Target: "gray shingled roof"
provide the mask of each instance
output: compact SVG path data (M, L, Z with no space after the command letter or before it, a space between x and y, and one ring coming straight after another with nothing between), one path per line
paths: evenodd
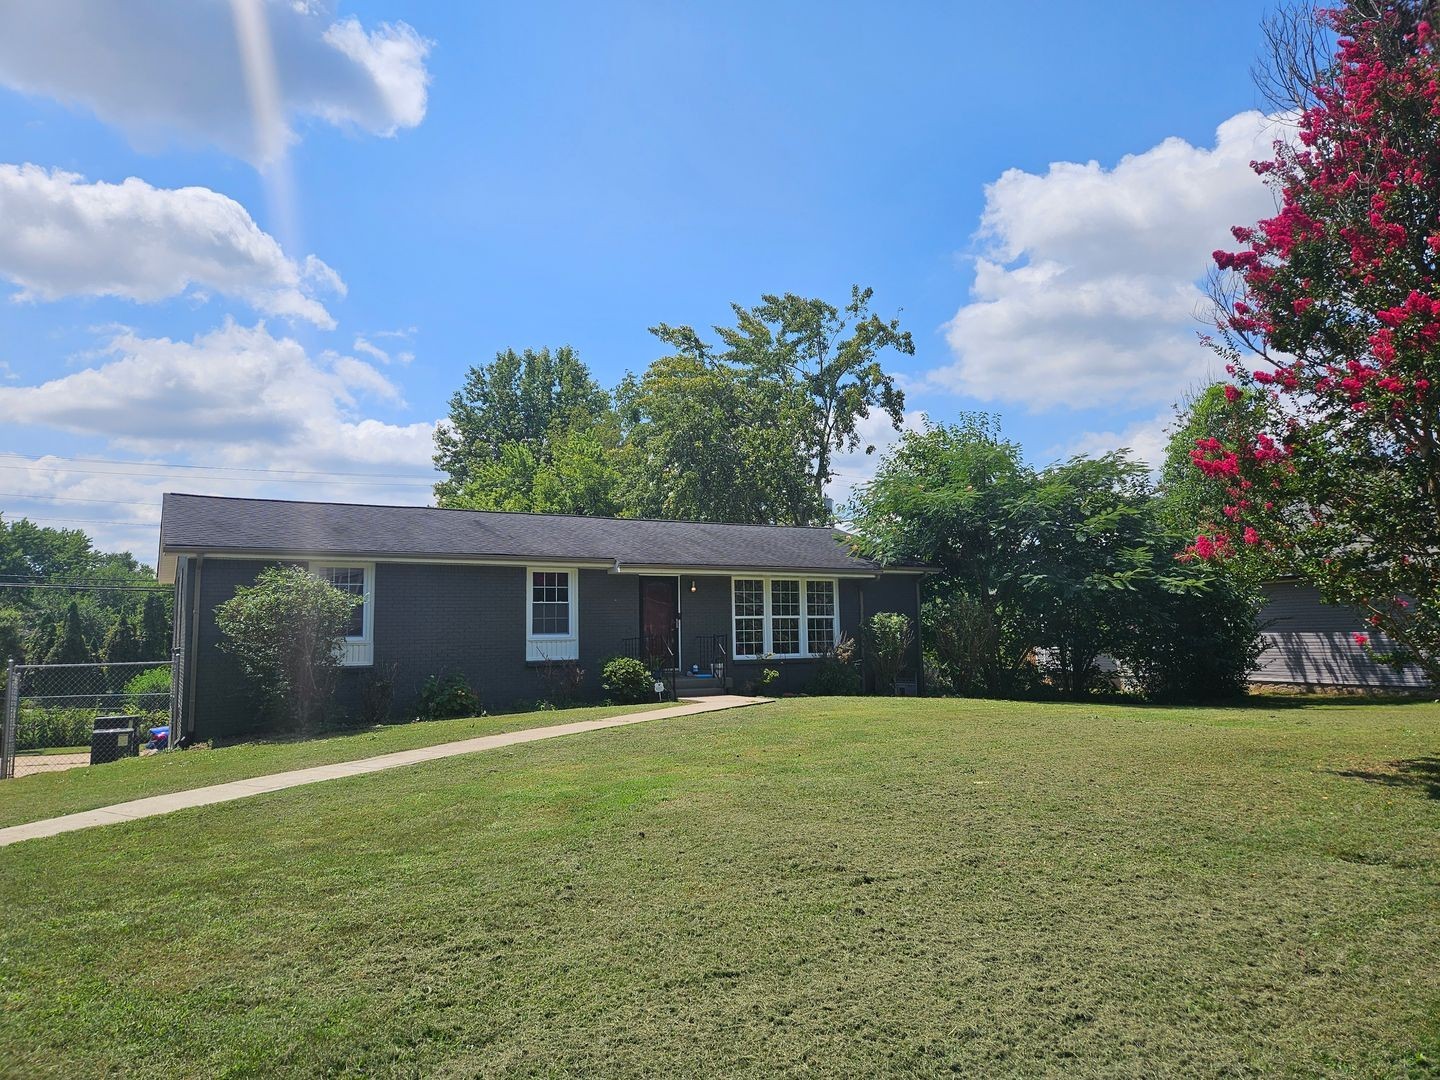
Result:
M182 552L243 552L260 554L364 557L457 558L614 563L636 566L876 572L880 564L849 554L843 533L832 529L454 510L407 506L382 506L169 494L164 495L161 529L161 555Z

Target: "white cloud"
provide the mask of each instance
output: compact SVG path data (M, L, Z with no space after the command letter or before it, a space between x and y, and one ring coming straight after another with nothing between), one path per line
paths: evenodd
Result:
M1055 163L1041 176L1012 168L987 188L979 238L986 246L978 261L970 299L946 327L955 363L927 374L929 385L989 400L1021 401L1034 410L1071 406L1154 404L1172 395L1210 368L1210 355L1195 338L1206 299L1197 285L1208 269L1210 251L1233 243L1228 229L1274 212L1271 194L1248 167L1251 160L1268 157L1281 128L1257 112L1246 112L1221 123L1213 148L1196 147L1173 137L1108 169L1096 163Z
M831 462L834 478L825 490L837 507L842 507L852 496L856 488L872 479L882 458L900 439L905 431L919 431L924 429L927 421L926 413L917 409L903 414L901 431L895 429L889 416L880 410L872 410L870 416L859 421L857 428L862 441L861 447L855 451L836 455ZM875 451L869 455L863 452L866 445L875 446Z
M1169 430L1175 420L1174 409L1167 409L1151 417L1131 424L1119 431L1086 431L1061 448L1057 448L1046 455L1053 460L1067 459L1078 455L1095 456L1123 448L1131 450L1134 458L1145 463L1154 471L1158 471L1163 464L1169 440Z
M274 238L260 229L241 204L206 187L160 189L133 177L120 183L88 182L76 174L27 165L0 165L0 275L21 287L16 300L52 300L67 296L114 296L147 303L188 292L194 297L216 292L239 298L263 313L308 321L332 329L335 321L313 294L319 289L344 294L344 284L334 270L313 255L298 263L287 256Z
M327 354L317 361L294 339L273 337L263 323L249 328L230 322L189 342L139 337L131 331L118 332L101 349L102 363L35 386L0 387L0 421L12 425L40 426L83 435L103 434L113 444L128 451L154 455L194 455L214 464L276 466L303 468L406 466L421 472L429 468L433 423L392 425L362 415L363 400L400 401L400 392L381 372L357 358Z
M76 450L76 457L0 453L0 505L8 519L28 515L41 522L85 529L104 549L130 549L143 559L153 559L161 493L176 490L233 495L411 504L430 503L434 422L391 423L370 415L372 404L399 405L400 391L384 374L359 358L328 353L313 359L294 339L273 336L263 324L248 328L230 321L188 342L144 337L118 328L92 356L93 366L34 386L0 386L0 424L103 439L100 449Z
M414 353L410 351L400 351L392 353L380 347L363 335L356 335L352 346L353 350L381 363L388 364L394 362L404 364L410 363L414 358ZM377 333L373 336L384 336L402 338L409 336L401 332L390 331Z
M208 142L261 166L274 160L298 137L294 122L310 117L384 137L420 124L426 112L429 75L425 64L431 44L405 23L381 23L367 30L355 17L334 21L331 5L233 0L229 3L188 0L49 0L7 5L0 42L0 83L23 92L47 96L87 108L144 146L176 134L191 141ZM237 33L258 24L261 34L242 50ZM257 123L255 107L264 107Z

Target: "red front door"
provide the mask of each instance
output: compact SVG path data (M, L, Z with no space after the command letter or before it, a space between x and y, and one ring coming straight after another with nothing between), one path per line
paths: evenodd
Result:
M674 577L641 577L640 582L641 606L641 640L644 659L656 667L676 667L679 661L678 638L678 583Z

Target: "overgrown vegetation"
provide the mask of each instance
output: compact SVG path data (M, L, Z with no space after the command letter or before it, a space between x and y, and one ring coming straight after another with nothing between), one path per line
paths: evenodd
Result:
M866 628L865 658L874 678L877 692L884 694L894 692L899 677L905 667L908 655L914 642L913 624L906 615L890 612L880 612L872 616Z
M449 419L437 429L435 463L448 477L435 487L439 505L448 507L786 524L816 524L830 520L824 500L834 454L868 448L861 436L861 422L877 410L898 428L903 416L904 396L879 361L883 354L915 351L909 332L870 311L871 290L855 287L844 306L790 294L764 296L753 308L732 304L735 326L713 328L720 342L712 343L690 326L656 325L650 332L670 350L638 376L628 373L612 394L601 387L571 348L502 351L491 364L472 367L462 388L451 398Z
M0 518L0 581L8 586L0 591L0 683L6 659L32 664L113 662L166 659L171 654L170 592L156 586L153 572L128 553L99 553L82 530L43 527L23 518L9 523ZM124 589L48 589L33 587L44 584L122 585Z
M938 566L943 572L925 582L924 631L928 668L954 693L1004 696L1034 694L1043 688L1076 698L1107 688L1106 658L1120 662L1128 686L1159 699L1208 698L1238 693L1255 662L1259 641L1258 594L1244 579L1208 564L1180 559L1185 539L1167 527L1166 499L1153 489L1146 468L1123 451L1092 458L1080 457L1039 469L1025 463L1020 446L1004 438L995 418L972 414L957 422L907 434L882 463L874 480L860 490L850 510L864 551L888 562L918 561Z

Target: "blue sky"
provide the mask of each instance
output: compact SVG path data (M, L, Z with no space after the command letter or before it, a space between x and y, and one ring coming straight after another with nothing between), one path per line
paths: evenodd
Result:
M1269 199L1244 165L1269 143L1247 72L1258 48L1258 3L806 4L319 4L56 0L0 16L0 221L0 364L0 510L69 525L88 518L99 541L152 555L161 490L424 502L430 431L467 367L506 347L572 344L607 385L660 355L646 328L660 321L708 326L764 292L790 291L842 301L852 282L874 286L876 307L914 332L916 356L891 358L914 411L941 422L968 408L995 410L1036 461L1128 443L1152 455L1171 402L1214 368L1195 338L1196 282L1229 224L1255 219ZM237 12L266 30L265 64L247 82ZM844 483L861 480L872 463L846 458Z

